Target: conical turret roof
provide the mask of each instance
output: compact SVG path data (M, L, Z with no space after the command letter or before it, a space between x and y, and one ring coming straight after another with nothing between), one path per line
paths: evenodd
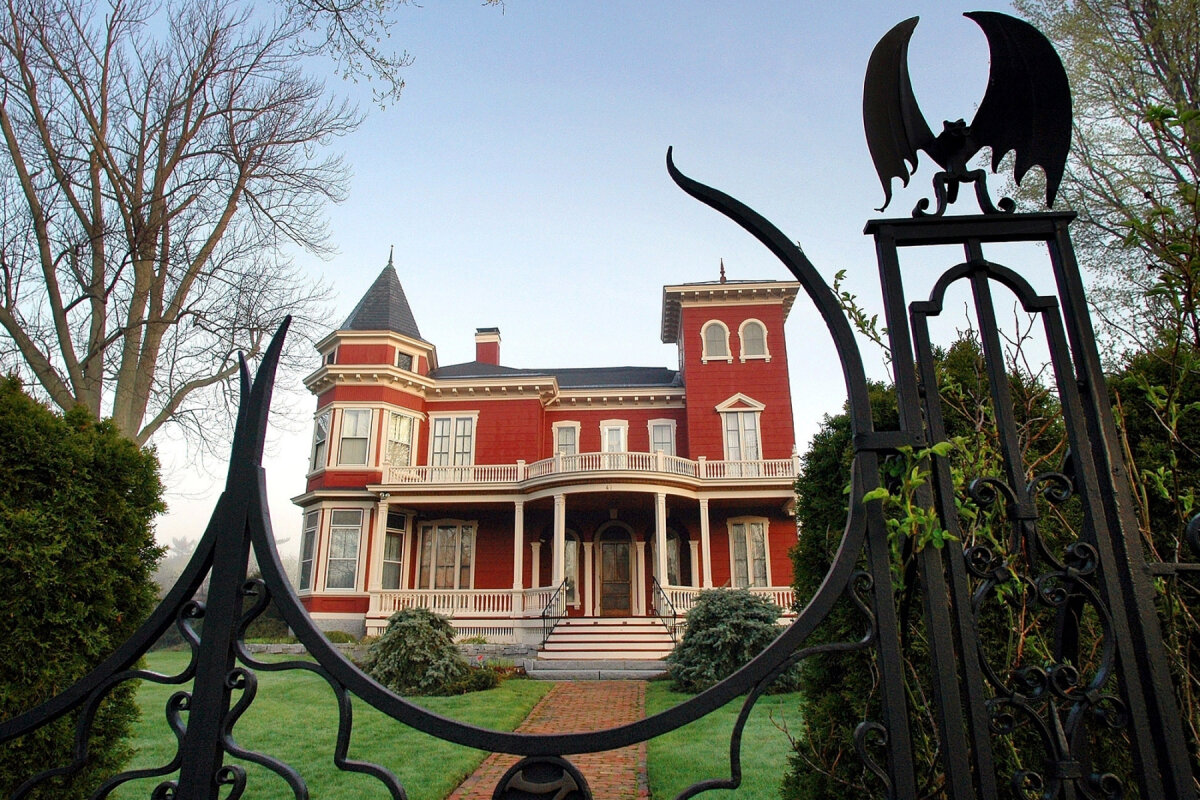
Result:
M340 329L344 330L375 331L383 330L392 331L424 342L395 269L389 256L389 262L352 311Z

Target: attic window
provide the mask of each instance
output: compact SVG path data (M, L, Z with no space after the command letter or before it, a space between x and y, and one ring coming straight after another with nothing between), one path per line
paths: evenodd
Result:
M336 364L337 348L335 348L324 354L322 361L324 365Z
M408 371L413 371L414 359L411 354L401 351L397 351L396 358L396 366L400 369Z

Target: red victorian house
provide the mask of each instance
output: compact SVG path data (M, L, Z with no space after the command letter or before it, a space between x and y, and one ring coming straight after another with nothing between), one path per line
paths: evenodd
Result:
M739 281L683 284L663 287L662 341L678 345L679 369L648 367L529 369L501 365L499 329L477 328L475 361L442 366L434 345L424 340L390 261L342 326L317 344L323 364L304 381L318 399L306 492L293 499L304 510L298 590L312 616L321 627L377 634L399 608L426 607L448 616L463 635L530 644L540 642L547 605L574 617L618 617L630 625L671 608L683 614L703 587L748 587L790 608L792 572L787 552L796 539L792 507L796 463L784 324L799 288L795 282Z

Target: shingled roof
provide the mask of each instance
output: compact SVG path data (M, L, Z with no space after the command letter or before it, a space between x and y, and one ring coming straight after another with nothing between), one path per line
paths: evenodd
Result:
M631 366L586 368L519 369L473 361L439 368L430 374L437 379L460 379L538 377L554 377L561 389L624 388L657 387L677 387L682 385L678 371L661 367L635 367Z
M424 342L393 264L389 257L389 262L352 311L342 326L342 330L376 331L389 330Z

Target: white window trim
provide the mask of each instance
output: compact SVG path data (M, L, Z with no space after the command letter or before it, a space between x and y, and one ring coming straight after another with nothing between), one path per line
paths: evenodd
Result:
M722 361L728 363L732 363L733 357L729 339L729 328L723 321L713 319L706 322L700 327L701 351L701 363L705 364L710 361ZM724 331L725 351L725 355L709 355L707 345L707 340L706 331L713 325L717 325Z
M480 528L478 520L471 520L452 518L444 518L435 520L421 520L411 525L414 529L415 559L413 566L414 572L414 581L419 584L420 580L423 539L427 525L434 533L439 525L453 525L459 528L461 538L461 528L467 526L473 527L474 537L471 566L470 571L470 586L438 591L452 591L473 590L475 582L476 569L479 559L478 549L480 534ZM415 587L420 590L433 589L435 567L433 561L434 556L431 545L431 561L428 578L427 585ZM455 575L457 581L460 569L456 567ZM458 550L461 554L461 542Z
M322 366L336 365L337 359L338 348L336 345L334 348L322 354Z
M600 452L613 452L605 449L607 438L607 431L611 429L618 429L621 433L621 449L615 452L628 452L628 428L629 424L627 420L619 419L600 420L599 426L601 439L600 442Z
M408 511L384 509L376 512L384 514L383 537L379 544L379 574L380 586L383 591L398 591L403 590L406 572L409 566L407 562L410 533L413 515ZM399 563L398 585L393 589L383 588L384 578L383 566L389 563ZM386 540L389 534L398 534L401 538L400 554L397 560L386 560ZM398 514L404 517L404 527L397 528L391 527L388 523L389 514Z
M339 468L356 469L360 470L377 466L375 455L375 446L377 438L377 429L379 422L374 407L358 405L342 406L337 409L340 413L335 414L336 435L332 436L337 443L337 456L331 465ZM342 430L346 411L363 411L368 411L370 416L367 428L367 439L365 459L363 463L351 464L342 463Z
M313 431L310 445L307 475L310 476L326 469L330 466L331 442L333 435L333 409L330 405L318 410L313 419ZM315 449L317 445L316 435L318 419L325 415L330 415L330 422L326 433L324 458L321 464L315 464Z
M730 576L730 584L731 588L737 588L734 583L735 569L735 554L733 528L735 524L745 524L747 528L747 565L749 584L749 588L765 588L754 586L753 581L753 561L750 549L749 524L757 522L763 524L764 538L764 558L766 566L767 582L766 587L773 586L773 574L771 562L770 531L770 520L764 517L742 516L727 519L727 533L729 554Z
M672 456L676 455L678 451L677 432L677 421L673 419L660 418L648 420L647 424L648 440L648 448L651 453L655 453L654 446L654 438L653 434L655 426L666 425L670 427L670 431L672 450L664 455Z
M366 557L364 541L371 506L346 505L324 506L320 525L321 539L321 551L319 582L314 584L322 587L320 591L325 594L360 594L365 591L365 583L364 566ZM328 567L332 542L332 520L334 511L360 511L362 516L360 522L355 574L354 588L327 588Z
M738 333L740 354L740 362L745 363L748 359L755 360L763 360L767 362L771 361L770 350L768 340L768 330L766 325L762 321L755 318L748 318L739 325ZM752 323L759 325L763 332L763 343L764 353L755 355L748 355L745 351L745 340L743 334L745 327Z
M451 440L451 461L453 457L454 419L468 417L472 419L471 449L469 459L469 464L459 466L471 466L475 465L475 459L479 428L478 424L479 410L471 411L449 412L430 412L428 416L429 429L426 465L433 466L434 442L434 436L435 424L438 419L446 418L451 420L450 436ZM450 464L441 468L452 469L456 465Z
M575 432L575 454L578 455L581 451L580 443L581 423L577 421L565 421L552 423L552 456L559 456L559 429L573 428Z

